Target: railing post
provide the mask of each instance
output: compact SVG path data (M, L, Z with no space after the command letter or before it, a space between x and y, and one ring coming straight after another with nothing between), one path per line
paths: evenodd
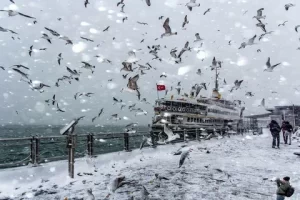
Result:
M30 140L30 151L31 149L30 154L30 160L32 164L35 162L34 156L35 158L34 154L35 156L34 143L34 135Z
M70 178L74 178L74 166L75 158L74 160L75 154L75 135L68 135L67 138L68 157L68 168L69 176Z
M183 136L183 141L186 141L186 129L184 129Z
M129 148L129 134L128 133L124 133L124 150L126 151L130 151Z
M34 164L37 165L39 164L39 152L40 138L36 137L35 140L35 155Z
M94 139L93 134L89 134L88 136L87 134L87 147L88 155L91 156L93 155L93 143Z

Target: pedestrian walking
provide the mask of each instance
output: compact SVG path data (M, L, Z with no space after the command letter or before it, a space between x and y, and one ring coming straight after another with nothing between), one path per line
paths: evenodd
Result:
M278 150L280 147L279 148L280 141L280 137L279 132L280 134L281 129L279 125L275 120L271 120L271 122L268 126L272 135L273 139L272 144L272 148L275 148L277 146ZM277 140L277 144L276 143Z

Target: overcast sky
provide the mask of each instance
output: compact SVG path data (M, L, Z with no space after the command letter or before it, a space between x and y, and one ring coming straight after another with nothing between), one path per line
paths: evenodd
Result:
M19 16L9 17L6 12L0 12L0 26L17 32L20 40L11 38L12 34L8 32L0 32L0 66L5 67L5 71L0 69L0 123L47 124L63 124L75 117L85 115L84 124L91 124L92 117L96 116L102 107L105 113L93 124L124 124L132 121L144 124L151 123L153 104L157 96L155 83L163 80L168 90L181 81L184 92L189 93L191 86L200 82L213 83L213 74L209 67L214 56L223 63L220 76L222 97L230 100L239 99L245 101L246 114L263 113L264 109L258 106L261 100L265 98L267 107L286 104L299 104L299 92L295 90L300 84L299 56L300 36L294 29L299 23L299 6L292 7L288 12L283 8L286 3L297 3L296 1L272 0L228 0L199 1L202 6L194 8L192 12L187 9L185 0L153 0L149 8L143 0L125 0L124 14L120 12L121 8L116 6L118 0L90 1L88 7L84 8L84 0L42 0L38 1L18 0L13 4L8 0L0 0L0 9L11 9L36 18L38 23L33 24L34 20ZM137 101L136 93L120 92L127 84L120 71L122 62L127 59L129 50L135 50L139 63L144 65L148 62L158 70L148 70L138 81L142 98L146 98L151 104ZM256 26L257 22L253 17L259 8L265 8L263 14L267 16L264 21L267 31L275 31L254 45L238 50L240 44L256 34L260 35L264 32ZM20 81L20 75L8 68L16 63L28 66L29 79L41 81L52 88L45 88L45 92L32 91L25 82ZM174 64L169 52L176 46L179 52L187 40L192 47L197 48L200 43L194 43L196 32L204 39L201 51L195 49L184 54L182 63ZM56 80L64 75L69 75L65 66L82 71L79 82L60 83L60 87L55 87ZM137 116L129 112L127 107L120 111L120 105L113 105L112 97L124 100L127 106L136 103L138 107L148 112L148 116ZM169 17L172 31L177 31L178 35L160 39L161 34L165 32L161 24ZM64 41L51 35L44 27L48 27L71 39L75 45L65 45ZM163 48L157 53L164 61L153 60L146 46L159 45ZM54 94L65 113L58 113L55 107L44 104L45 100L51 98ZM271 73L263 71L268 57L271 57L271 64L283 63ZM244 81L240 89L232 93L228 92L236 79ZM81 61L86 61L96 66L94 74L82 67ZM77 92L94 92L91 97L83 97L75 100L73 96ZM120 122L113 122L107 119L116 112L123 118ZM112 64L102 63L93 56L100 55L112 61ZM53 37L52 44L41 38L43 32ZM184 31L181 27L185 15L188 16L189 23ZM62 64L58 66L57 57L60 52L63 56ZM208 91L202 91L200 95L209 96L212 88L211 84ZM34 50L32 57L27 54L31 44ZM245 96L245 92L252 92L256 96L249 98ZM92 39L94 43L81 40L80 36ZM128 75L127 79L140 72L136 70ZM196 73L197 69L201 69L203 73L200 77ZM277 27L283 21L288 21L285 26ZM159 79L164 71L168 78ZM202 15L210 7L212 12ZM149 23L141 26L137 21ZM123 24L122 20L126 15L128 19ZM101 31L110 25L108 32ZM47 51L36 51L41 48L47 48ZM228 86L222 84L224 77ZM164 16L163 20L158 20L159 16ZM165 93L159 93L162 98ZM56 18L63 18L59 22ZM230 40L232 45L227 45ZM174 89L169 95L174 94Z

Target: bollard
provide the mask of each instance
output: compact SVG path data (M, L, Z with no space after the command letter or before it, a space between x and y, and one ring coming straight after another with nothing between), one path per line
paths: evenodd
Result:
M124 133L124 150L126 151L130 151L129 148L129 134L128 133Z
M34 164L37 165L39 164L39 151L40 139L36 137L35 140L35 151Z

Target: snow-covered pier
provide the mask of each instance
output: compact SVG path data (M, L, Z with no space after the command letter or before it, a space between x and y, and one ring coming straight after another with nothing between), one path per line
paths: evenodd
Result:
M85 199L88 195L86 190L91 188L95 199L113 199L117 200L142 199L143 185L149 193L148 199L183 199L187 200L198 199L216 200L223 199L245 200L250 199L275 199L276 185L274 181L275 177L291 176L291 183L296 189L293 199L300 198L300 187L299 166L300 158L292 153L299 150L297 140L293 141L292 145L281 144L281 149L271 149L271 137L266 129L263 135L254 135L250 134L221 138L216 138L206 141L186 143L187 148L193 149L181 168L178 167L180 156L173 155L184 143L154 147L130 152L120 152L101 155L96 158L85 158L76 160L75 167L75 179L69 179L67 175L67 161L61 161L44 164L38 167L24 167L2 170L0 174L0 199L65 199ZM112 181L119 176L125 176L124 184L112 193ZM168 180L161 180L156 178L155 174Z

